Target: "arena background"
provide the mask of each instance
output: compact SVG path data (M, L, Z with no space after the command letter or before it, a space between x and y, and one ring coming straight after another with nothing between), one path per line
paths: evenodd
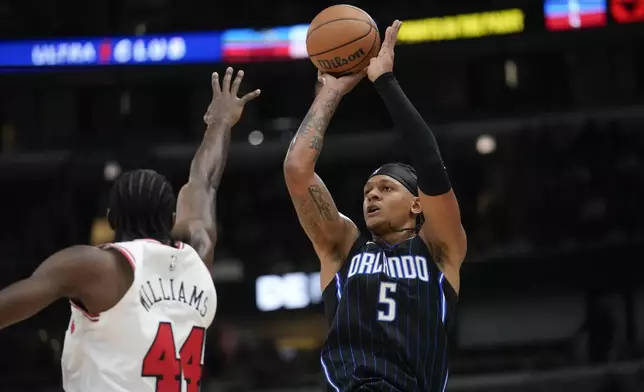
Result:
M459 201L469 240L469 252L464 266L448 391L620 392L643 391L644 294L642 249L644 232L644 0L446 0L381 2L364 0L349 2L370 12L382 31L395 17L405 21L397 53L396 73L402 86L437 134ZM246 71L245 88L262 88L262 97L250 104L236 129L218 203L220 234L213 274L219 295L219 311L208 336L203 391L321 391L324 386L318 355L325 332L317 275L318 262L296 218L285 187L281 165L289 141L314 96L315 70L305 56L304 40L307 22L329 3L313 0L245 0L230 2L162 0L0 0L0 179L1 183L0 288L28 274L49 254L72 244L109 242L111 234L104 219L107 191L119 172L140 167L157 169L171 180L176 191L186 181L189 163L204 130L202 117L210 98L210 74L231 64ZM366 81L344 99L330 127L318 168L342 212L361 224L361 189L367 175L382 162L407 159L383 105ZM60 354L70 309L62 300L29 321L0 331L0 391L60 392Z

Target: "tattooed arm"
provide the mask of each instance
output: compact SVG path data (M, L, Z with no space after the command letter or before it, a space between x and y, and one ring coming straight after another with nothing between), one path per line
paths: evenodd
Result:
M351 220L339 212L328 190L321 179L315 172L315 165L320 154L326 129L344 94L354 87L364 75L354 75L337 79L325 75L320 77L323 86L309 110L291 143L284 164L285 180L301 225L311 241L321 263L321 287L325 288L339 269L359 234L357 227Z

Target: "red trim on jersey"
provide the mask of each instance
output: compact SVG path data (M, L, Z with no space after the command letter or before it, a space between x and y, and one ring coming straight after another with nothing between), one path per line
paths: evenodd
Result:
M114 243L108 243L100 246L99 248L103 250L112 249L119 251L127 260L130 265L134 271L136 268L135 259L131 252L129 250Z
M134 271L136 268L135 259L134 257L129 250L116 244L108 244L110 248L114 249L120 252L127 260L131 266Z
M180 250L184 248L184 243L179 241L178 242L177 240L176 245Z
M89 320L93 322L97 322L100 320L98 319L100 315L96 314L91 314L86 311L71 300L69 300L70 304L79 311Z

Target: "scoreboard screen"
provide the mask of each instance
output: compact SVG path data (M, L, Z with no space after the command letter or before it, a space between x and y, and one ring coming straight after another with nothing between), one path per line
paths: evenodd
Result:
M590 27L606 26L607 17L606 8L606 0L545 0L544 5L544 13L546 28L551 31L568 30Z

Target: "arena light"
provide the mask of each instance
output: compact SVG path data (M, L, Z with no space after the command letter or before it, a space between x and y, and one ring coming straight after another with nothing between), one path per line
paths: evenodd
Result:
M456 15L404 21L398 36L399 43L415 43L439 41L478 38L490 36L514 34L523 32L525 28L525 15L521 9L503 10Z
M504 67L504 73L506 86L512 89L516 89L518 86L518 68L516 62L512 60L506 60Z
M251 145L256 146L261 144L264 140L264 133L259 130L255 130L251 132L250 132L248 136L248 140Z
M479 154L483 155L487 155L493 153L496 149L496 140L492 136L488 135L480 135L476 142L476 149Z
M121 173L121 168L118 162L110 161L105 163L104 170L104 179L107 181L114 181Z

